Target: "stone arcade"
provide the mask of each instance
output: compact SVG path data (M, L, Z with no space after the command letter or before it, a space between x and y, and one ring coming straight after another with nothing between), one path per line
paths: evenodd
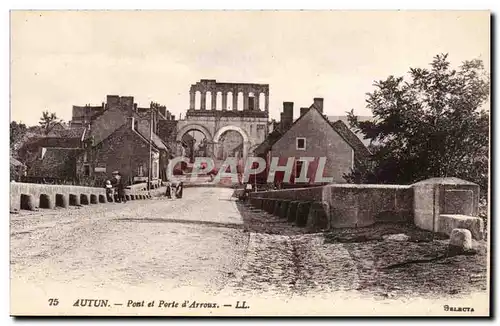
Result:
M245 159L258 145L264 141L268 133L267 128L269 112L269 84L233 83L219 83L214 80L203 79L190 87L190 106L186 114L186 119L178 121L176 140L180 143L184 135L190 131L195 130L200 132L205 136L207 143L207 156L213 156L218 150L223 134L229 131L235 131L240 134L243 140L241 158Z

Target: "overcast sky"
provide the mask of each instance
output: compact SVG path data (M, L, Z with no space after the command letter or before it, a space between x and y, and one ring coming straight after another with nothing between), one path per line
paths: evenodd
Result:
M133 96L140 106L148 106L151 100L164 104L177 116L184 115L189 106L189 86L200 79L215 79L221 82L240 82L265 83L270 85L270 117L279 117L283 101L295 101L295 116L301 106L310 106L314 97L323 97L326 115L341 115L352 108L360 115L370 114L365 107L365 94L373 90L373 81L383 79L392 74L404 75L410 67L425 67L436 53L448 52L452 64L459 65L463 60L481 58L489 71L489 12L327 12L278 12L268 11L238 12L166 12L12 12L11 17L11 119L36 125L43 110L47 109L65 120L70 120L72 105L101 104L108 94Z

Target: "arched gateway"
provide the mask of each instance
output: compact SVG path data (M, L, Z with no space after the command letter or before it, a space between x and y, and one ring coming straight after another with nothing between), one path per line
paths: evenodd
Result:
M203 79L190 87L190 106L185 115L185 119L178 122L176 140L181 142L185 134L192 130L196 130L203 133L210 148L209 153L215 155L215 149L220 143L224 135L231 131L238 132L242 136L241 155L244 159L250 154L249 149L254 148L265 140L268 131L269 101L269 85L265 84L233 83L219 83L214 80L207 80ZM206 106L207 94L210 94L210 110ZM228 104L228 94L233 102ZM242 105L238 103L238 99L242 97ZM200 101L196 101L196 96L200 96ZM238 107L243 107L239 111Z

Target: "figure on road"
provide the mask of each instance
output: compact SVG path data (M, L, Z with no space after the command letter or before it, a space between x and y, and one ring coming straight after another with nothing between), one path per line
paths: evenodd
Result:
M113 173L114 179L114 185L116 189L117 194L116 198L116 202L120 202L124 203L127 201L125 197L125 187L122 180L120 173L118 171L114 171Z

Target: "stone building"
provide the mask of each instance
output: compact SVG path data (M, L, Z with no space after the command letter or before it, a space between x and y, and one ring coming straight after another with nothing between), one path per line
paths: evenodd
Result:
M340 120L331 123L323 113L323 98L315 98L313 103L310 107L301 109L300 116L297 120L293 121L293 102L284 102L280 126L273 131L261 145L256 148L255 155L264 157L268 163L266 168L269 168L271 157L279 157L279 166L285 166L289 157L294 157L295 161L292 171L291 183L299 183L295 181L304 167L308 166L307 175L310 184L314 183L320 157L326 157L323 177L330 177L334 183L341 183L345 182L343 175L349 173L360 160L366 160L371 154L361 140ZM283 172L277 172L274 181L279 182L283 181ZM308 164L300 159L305 157L314 158ZM267 169L263 178L267 180Z
M83 154L78 157L77 164L77 174L81 179L90 180L99 184L110 178L113 171L119 171L126 182L133 183L147 181L149 176L150 157L149 155L151 150L151 180L165 179L166 175L166 170L171 153L168 147L157 134L159 121L167 119L165 106L152 105L148 108L139 108L131 96L118 96L108 95L103 110L97 110L95 115L85 119L87 130ZM75 120L78 124L81 118L77 116L72 121L72 127Z
M203 79L191 86L189 94L190 94L189 108L184 119L177 122L175 128L176 141L180 143L186 133L195 130L202 133L207 142L207 155L216 159L221 150L224 151L224 139L234 140L234 136L222 137L230 131L236 131L241 137L241 157L245 158L261 143L266 139L268 132L269 100L269 84L239 83L223 83L208 79ZM160 135L165 135L164 131L159 130Z
M131 96L122 96L108 95L106 102L99 106L73 106L73 115L70 124L70 128L53 130L44 137L36 137L28 141L19 152L21 157L28 167L28 179L33 182L70 183L101 186L105 180L111 178L112 171L119 171L127 183L148 181L150 161L152 180L165 179L168 162L172 154L168 147L157 134L160 122L172 117L165 107L154 104L144 108L138 107Z

